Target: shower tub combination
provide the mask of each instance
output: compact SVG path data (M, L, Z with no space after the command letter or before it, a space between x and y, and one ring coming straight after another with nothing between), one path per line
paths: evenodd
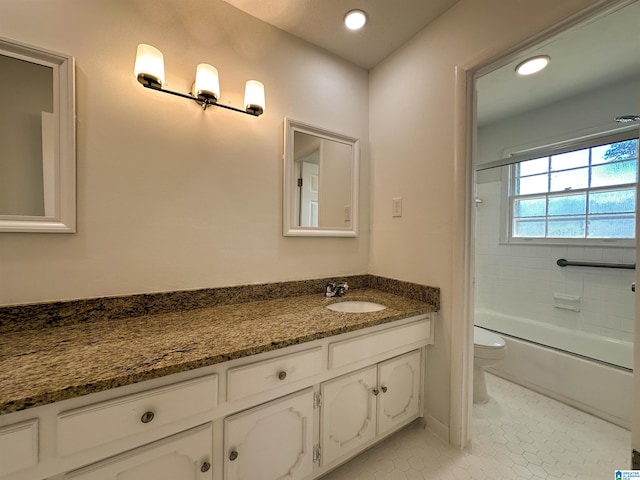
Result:
M487 370L494 374L568 404L625 428L630 429L633 392L633 378L632 374L633 348L632 343L571 330L540 322L476 308L474 324L497 333L506 341L506 354L503 362Z

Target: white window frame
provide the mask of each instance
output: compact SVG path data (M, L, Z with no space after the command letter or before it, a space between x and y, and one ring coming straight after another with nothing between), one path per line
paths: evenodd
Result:
M526 152L520 155L514 154L508 163L503 165L502 181L501 224L500 243L516 245L544 245L610 247L636 247L636 238L623 239L617 238L555 238L531 237L516 237L512 236L513 220L513 207L514 199L528 197L513 194L515 183L515 170L518 163L525 161L598 146L635 139L639 137L637 129L624 132L599 136L585 140L569 142L551 147L544 147ZM633 187L637 190L637 183L620 185L588 188L572 190L572 193L605 191ZM640 196L636 197L636 222L640 220L638 215ZM532 194L531 197L540 197L548 195L550 191L538 194Z

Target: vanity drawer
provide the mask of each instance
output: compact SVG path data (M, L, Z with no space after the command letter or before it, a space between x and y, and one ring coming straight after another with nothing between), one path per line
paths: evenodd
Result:
M322 349L319 347L298 353L282 356L230 369L227 373L227 401L232 401L271 390L321 373L322 367Z
M349 339L329 344L329 368L333 369L389 353L391 355L402 353L399 349L410 350L422 345L431 344L431 321L429 317L401 326L382 330L378 332Z
M61 413L58 417L58 454L67 455L136 434L143 433L216 407L218 394L218 379L216 374L179 383Z
M13 473L36 465L38 462L38 420L35 419L7 426L0 428L0 476Z

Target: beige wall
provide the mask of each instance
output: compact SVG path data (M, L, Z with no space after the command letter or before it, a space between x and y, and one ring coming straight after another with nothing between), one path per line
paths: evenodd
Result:
M76 235L0 233L0 305L64 299L209 287L365 273L368 266L368 73L236 10L221 1L82 0L4 0L0 17L1 36L76 56L77 95L77 179L78 225ZM305 238L282 237L282 140L284 115L362 139L361 205L363 230L357 239ZM263 81L266 89L266 114L257 118L213 108L205 112L191 102L141 88L133 75L136 45L145 42L164 51L167 88L188 93L197 63L208 62L219 68L223 102L239 107L243 101L244 82L251 77Z
M449 423L451 362L461 362L458 358L451 358L452 328L462 322L460 306L452 304L462 300L458 256L464 252L454 248L463 234L464 219L453 208L461 203L462 192L456 189L464 179L464 167L454 163L455 131L454 117L456 92L455 66L470 68L512 47L573 13L594 3L590 0L570 0L559 2L555 0L462 0L374 69L370 75L370 123L372 183L371 252L370 273L442 287L442 309L436 328L435 346L429 352L427 407L430 415L445 425ZM403 218L391 218L391 200L395 197L403 197Z

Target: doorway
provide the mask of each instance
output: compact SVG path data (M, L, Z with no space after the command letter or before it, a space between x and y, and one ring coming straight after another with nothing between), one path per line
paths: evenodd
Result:
M630 290L634 277L633 271L594 267L562 267L548 263L564 258L607 264L635 264L636 239L613 239L600 235L596 242L589 242L589 212L594 213L595 203L588 200L590 186L558 185L546 191L528 191L520 198L513 194L528 180L518 161L547 159L547 171L530 172L530 177L546 175L557 180L563 171L551 164L553 156L585 149L589 158L594 157L592 149L612 144L637 138L638 125L614 122L616 117L640 110L640 70L637 62L624 66L606 66L612 59L630 60L638 56L625 48L637 49L640 36L627 22L640 22L640 2L617 2L615 7L478 71L473 80L477 90L477 129L475 136L473 198L478 201L468 206L474 221L493 210L491 223L476 228L473 240L494 236L492 243L471 247L476 286L475 299L469 309L472 318L477 305L496 307L506 299L511 302L502 316L486 315L479 321L488 329L534 344L543 343L540 336L525 339L513 328L518 320L527 319L522 310L539 313L534 322L549 324L569 334L565 343L550 345L551 350L594 359L596 364L619 370L628 377L622 395L629 404L616 407L628 411L616 422L629 428L633 393L631 374L635 316L633 295ZM550 69L515 83L515 66L526 58L541 55L551 56ZM576 332L587 335L589 341L597 336L616 347L615 359L575 348ZM585 207L583 218L586 232L580 241L575 241L580 235L570 228L581 214L578 208L571 211L552 210L560 203L558 192L563 193L565 204L583 194ZM636 208L637 140L635 144L635 178L625 186L634 193L633 212ZM516 284L524 270L546 270ZM566 168L567 177L577 177L580 167ZM520 301L513 294L516 287L529 296ZM619 287L608 307L602 292L611 294ZM614 315L611 307L621 301L626 305ZM586 61L586 52L600 55L599 60ZM586 170L587 180L593 176L592 164L588 163ZM580 284L580 290L571 290L567 283ZM617 185L604 188L607 193L619 190ZM580 70L577 59L585 61L586 70ZM569 231L568 238L560 238L559 230ZM552 329L552 340L557 340L558 330ZM535 204L545 210L526 210ZM524 300L532 302L522 309ZM598 307L597 315L589 307ZM505 378L514 373L506 371ZM614 39L622 31L623 37ZM613 211L602 212L611 216Z

